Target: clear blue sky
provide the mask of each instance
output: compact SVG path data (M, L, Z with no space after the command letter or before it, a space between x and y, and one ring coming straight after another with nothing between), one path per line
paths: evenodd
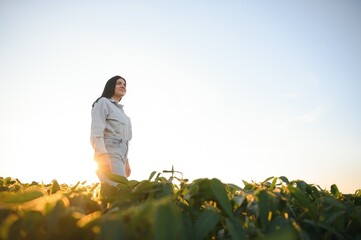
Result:
M349 193L361 188L361 1L127 1L23 1L0 0L0 176L16 177L24 181L41 180L48 182L55 178L60 181L73 182L79 180L98 181L94 173L93 151L89 141L91 104L100 95L107 80L114 75L120 75L127 79L128 91L122 102L132 120L134 134L129 155L132 168L132 179L143 180L153 171L169 170L173 166L191 180L202 177L215 178L242 186L242 180L259 182L271 176L287 176L290 180L301 179L327 189L335 182L341 191Z

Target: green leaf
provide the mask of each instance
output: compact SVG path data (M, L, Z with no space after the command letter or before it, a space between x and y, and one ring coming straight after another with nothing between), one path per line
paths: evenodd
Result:
M225 219L227 228L233 240L239 240L246 239L246 235L241 224L237 219L232 217L233 218L227 218Z
M346 210L346 206L345 204L334 197L332 196L325 196L323 199L323 204L325 209L332 209L330 208L337 210Z
M102 221L100 221L100 230L99 239L113 240L124 239L131 239L128 235L126 229L126 227L123 222L119 219L115 218L109 218L106 218Z
M22 203L30 201L38 198L43 196L43 193L40 191L34 190L31 190L20 193L18 193L6 192L0 193L0 203Z
M194 183L190 185L189 189L186 193L184 197L184 199L189 201L193 196L199 193L199 185Z
M317 211L310 200L304 192L303 192L298 188L291 186L293 185L288 185L288 188L292 196L299 202L300 206L304 208L305 209L307 214L312 218L315 219L317 215Z
M307 192L314 200L320 198L320 194L318 190L315 186L309 186L309 188L307 188Z
M57 180L53 180L52 183L50 193L53 194L60 190L61 190L59 183L58 184Z
M158 181L160 177L161 173L158 173L156 177L155 176L155 181Z
M272 182L270 188L272 191L275 187L276 183L278 179L279 178L275 177Z
M150 181L151 181L153 177L156 173L156 171L153 171L150 175L148 179Z
M318 228L322 228L326 230L330 233L334 234L336 237L336 239L345 239L345 237L341 234L337 230L330 226L328 226L320 222L318 222L311 220L305 219L307 220L303 220L303 222L307 223L314 226Z
M94 221L100 219L101 215L102 217L102 212L100 211L96 211L94 212L93 212L89 214L84 216L79 220L78 220L76 224L77 224L77 226L82 228L85 227Z
M89 192L92 192L98 187L99 183L98 181L97 183L96 183L90 188Z
M286 219L281 216L276 216L269 224L267 232L267 237L266 239L278 240L282 240L297 239L297 232L293 230L293 226L290 221Z
M259 208L259 212L260 222L262 232L265 232L267 228L269 223L268 218L269 213L271 210L271 205L270 207L271 201L271 200L266 190L263 190L259 192L258 196L259 200L258 204Z
M228 217L232 217L233 215L233 214L230 201L228 198L228 197L224 184L219 180L215 178L214 178L210 180L210 185L213 193L217 201L220 205L227 215Z
M231 190L232 191L238 191L236 190L241 191L244 190L240 187L234 184L230 183L227 184L227 185Z
M128 180L127 178L123 176L110 173L105 173L106 177L110 179L109 180L113 181L114 182L126 185L128 184Z
M71 191L75 191L78 186L79 186L80 182L79 180L71 189Z
M286 176L282 176L278 178L281 179L284 183L289 184L290 183L288 179L289 178L284 177Z
M26 231L27 238L30 239L45 239L46 237L45 227L43 223L44 219L43 215L39 212L35 211L26 211L21 221L18 222L19 230L20 233Z
M179 219L176 213L174 208L168 203L165 204L160 204L156 210L154 228L155 239L158 240L168 239L166 240L176 240L179 233L180 228L180 224Z
M217 213L215 209L211 208L206 208L208 209L204 209L198 217L196 221L194 226L195 228L195 239L205 239L208 233L212 231L218 222L220 218L219 214Z
M11 180L12 181L10 177L6 177L4 180L6 186L7 185L11 184Z
M334 196L339 197L342 195L339 190L337 186L338 185L332 184L331 187L331 192Z
M135 185L135 186L132 190L133 193L147 193L152 192L154 188L158 183L147 181L149 180L144 180Z
M181 215L182 221L180 233L179 240L185 240L194 239L194 228L192 218L189 212L183 212Z
M128 186L132 187L140 183L136 180L131 180L128 182Z
M268 177L267 179L262 182L263 184L274 178L273 175L272 177Z
M253 185L252 184L247 182L248 181L242 180L243 183L245 187L244 186L245 190L249 190L253 189Z

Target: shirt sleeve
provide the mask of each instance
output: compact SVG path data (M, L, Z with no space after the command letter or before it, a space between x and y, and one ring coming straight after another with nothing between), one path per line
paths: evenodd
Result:
M104 141L104 132L106 125L106 120L108 113L108 109L104 98L100 98L94 105L92 109L91 115L92 119L91 126L91 143L95 152L95 155L99 155L107 152Z

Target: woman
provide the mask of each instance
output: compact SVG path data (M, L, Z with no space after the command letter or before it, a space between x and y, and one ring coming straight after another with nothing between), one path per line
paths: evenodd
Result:
M104 88L102 95L93 103L91 115L92 116L91 129L91 143L95 152L94 157L98 164L97 175L102 183L107 183L113 186L117 185L117 183L112 181L106 177L106 173L110 173L128 177L130 176L131 170L127 156L128 152L129 142L131 140L132 136L131 122L129 117L124 113L123 106L119 103L126 93L126 80L119 76L114 76L108 80Z

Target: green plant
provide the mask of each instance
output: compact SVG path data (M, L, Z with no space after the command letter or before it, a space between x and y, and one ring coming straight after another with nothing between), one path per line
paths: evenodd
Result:
M240 187L234 184L226 184L215 178L207 178L197 179L189 183L187 179L183 179L183 174L172 169L162 173L152 172L147 180L139 181L131 180L115 175L108 176L119 184L115 187L103 184L101 191L99 184L88 185L84 182L73 185L60 184L55 180L48 184L34 182L30 183L21 183L18 179L0 178L0 239L188 239L328 239L361 239L361 212L360 189L353 194L342 194L333 184L330 191L320 189L319 187L300 180L289 181L286 177L271 177L260 183L242 181L245 187Z

